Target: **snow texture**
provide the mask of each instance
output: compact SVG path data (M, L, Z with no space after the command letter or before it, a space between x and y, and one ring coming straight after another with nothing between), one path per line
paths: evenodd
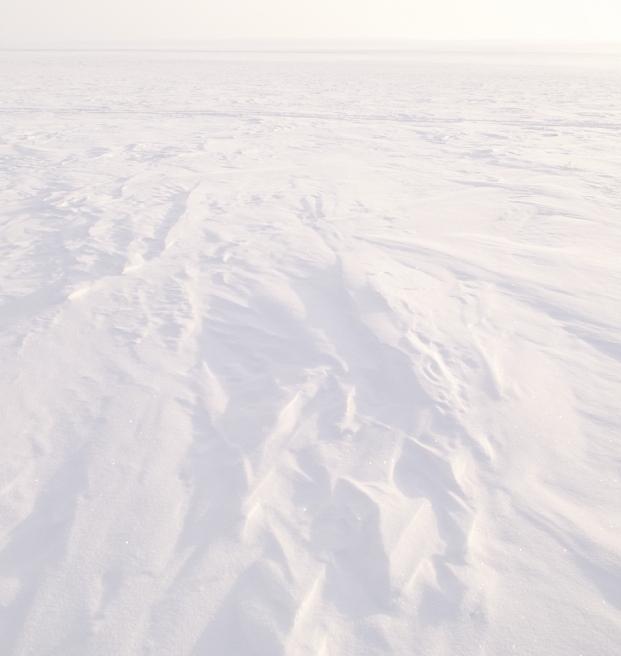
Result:
M620 401L621 389L621 57L616 53L443 50L391 53L0 52L0 490L0 654L49 656L199 656L617 654L621 643Z

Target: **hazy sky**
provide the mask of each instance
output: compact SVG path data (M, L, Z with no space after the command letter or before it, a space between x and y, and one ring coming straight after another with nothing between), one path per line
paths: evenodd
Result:
M512 38L608 40L621 41L621 0L0 0L0 43L21 42L174 39L261 38L494 39Z

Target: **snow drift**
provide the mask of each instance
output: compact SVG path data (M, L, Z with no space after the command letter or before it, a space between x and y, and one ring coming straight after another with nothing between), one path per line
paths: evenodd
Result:
M621 643L620 419L621 61L619 54L427 51L404 53L0 53L0 346L1 452L0 653L52 655L207 655L614 654Z

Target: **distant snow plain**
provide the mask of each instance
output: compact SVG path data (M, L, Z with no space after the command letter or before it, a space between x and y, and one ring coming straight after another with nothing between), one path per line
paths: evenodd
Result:
M616 655L621 644L621 337L621 52L433 49L405 52L1 52L0 57L0 487L0 655L197 655Z

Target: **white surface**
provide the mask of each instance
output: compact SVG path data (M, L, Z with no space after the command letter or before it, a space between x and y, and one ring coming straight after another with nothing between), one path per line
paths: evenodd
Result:
M1 451L0 654L4 655L206 655L615 654L621 641L620 418L621 78L618 54L475 55L239 55L5 52L0 55L0 347Z

